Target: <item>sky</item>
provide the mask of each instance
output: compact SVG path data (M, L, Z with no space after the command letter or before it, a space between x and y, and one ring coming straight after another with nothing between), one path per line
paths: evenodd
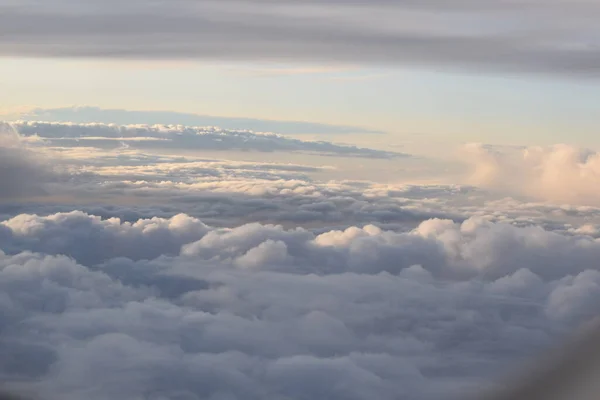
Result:
M79 105L134 110L166 110L218 116L313 122L363 127L388 133L386 140L398 144L415 140L457 143L475 141L490 143L526 145L563 143L596 147L600 144L595 131L598 121L596 104L600 101L598 81L565 76L517 76L482 73L422 70L401 66L396 68L367 65L279 64L252 63L236 64L199 61L145 61L25 59L10 57L3 60L0 70L1 82L4 88L0 98L3 113L17 118L23 108L54 108ZM371 137L359 136L354 139L365 143L372 141Z
M458 400L510 388L530 372L527 368L565 342L597 330L600 289L600 141L597 133L600 98L600 4L593 0L280 0L0 0L0 389L33 400L315 400ZM596 399L593 385L572 380L584 363L555 371L551 382L569 398ZM593 342L583 342L580 353L592 354Z
M60 0L48 3L31 0L15 2L6 0L1 5L3 12L0 77L4 90L0 96L1 112L12 117L22 106L52 108L79 105L124 109L182 111L200 114L355 125L388 132L398 144L411 135L456 142L474 140L498 144L574 144L580 146L599 146L596 137L598 90L598 37L594 18L600 11L596 2L587 0L541 2L530 0L473 2L467 0L415 2L411 1L329 1L283 2L275 6L271 1L175 2L132 0L124 3Z

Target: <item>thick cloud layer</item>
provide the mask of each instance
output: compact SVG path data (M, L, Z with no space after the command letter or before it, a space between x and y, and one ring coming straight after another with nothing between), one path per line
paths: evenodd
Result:
M11 201L0 204L0 387L19 393L40 395L41 400L176 399L392 399L425 400L463 398L463 393L492 385L509 369L561 340L578 326L595 319L600 292L600 211L599 207L528 202L496 196L473 186L389 183L326 179L336 168L319 162L343 162L343 158L294 157L294 152L315 152L330 148L278 136L181 127L22 123L23 138L11 133L10 150L35 148L35 158L45 153L64 172L46 184L50 196L35 201ZM253 150L282 145L286 163L273 160L236 161L136 150L137 143L164 143L173 137L189 148L197 136L206 136L209 143L249 143ZM100 134L104 143L128 143L117 148L80 147ZM495 150L501 160L501 148L475 147L478 166ZM408 163L412 158L376 160L372 158L351 163Z
M16 391L39 392L46 399L315 399L419 399L459 398L461 393L488 385L509 367L551 345L577 325L594 317L600 293L600 243L589 236L556 234L537 227L523 228L471 219L461 223L432 219L409 232L399 233L368 226L316 233L303 229L286 229L271 225L251 224L229 229L210 227L187 215L125 223L75 212L48 216L21 215L0 224L0 304L0 379Z
M535 147L522 149L498 148L492 146L476 145L469 145L464 152L469 156L464 159L471 162L473 168L472 183L476 185L515 194L520 194L539 199L571 204L592 205L600 205L600 153L567 145L557 145L549 148Z
M469 219L461 223L455 223L450 220L434 219L423 222L413 230L405 232L384 231L373 225L328 231L318 234L302 228L286 230L276 225L249 224L234 228L213 229L194 218L181 214L169 219L155 218L123 223L117 218L105 220L79 212L70 212L43 217L23 214L1 223L4 252L15 253L28 250L51 255L68 255L84 265L94 265L113 258L124 257L134 260L154 259L162 255L189 255L209 261L221 261L243 266L255 265L261 269L282 269L286 272L307 273L340 273L348 271L367 273L387 272L396 274L412 265L421 265L436 277L446 279L461 279L465 278L496 279L516 272L524 266L543 278L552 279L563 276L566 271L576 274L589 268L596 269L594 261L600 254L600 242L587 235L565 235L547 231L535 226L521 228L506 224L498 224L479 219Z
M178 125L122 125L95 123L84 124L51 122L20 121L12 124L23 136L34 136L52 145L75 147L82 146L113 149L124 146L140 149L224 151L228 150L270 152L299 152L323 155L374 158L400 158L409 156L402 153L339 145L328 142L304 141L270 133L259 134L248 131L234 131L211 127L189 127Z
M195 1L130 0L126 2L91 0L14 1L5 0L0 3L0 54L18 56L201 58L215 59L318 60L365 63L370 62L508 71L564 74L578 76L597 76L599 55L597 49L599 5L594 2L557 0L543 2L528 0L506 1L487 0L417 1L391 0L324 0L304 2L279 2L255 0Z

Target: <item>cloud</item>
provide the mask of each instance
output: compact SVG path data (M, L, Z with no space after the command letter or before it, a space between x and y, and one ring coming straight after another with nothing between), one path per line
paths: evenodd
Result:
M13 201L0 205L0 218L8 218L23 213L37 213L45 215L77 209L105 218L118 217L131 223L143 218L161 217L167 218L184 213L214 225L231 227L250 222L306 227L314 230L341 229L356 225L374 224L385 229L402 231L413 228L423 221L432 218L451 219L458 221L475 216L494 221L504 221L521 227L540 226L565 233L576 233L584 225L599 225L600 209L591 206L561 205L505 197L506 193L471 186L457 185L415 184L374 182L338 179L353 175L360 169L354 163L333 167L316 164L235 161L202 157L144 153L134 149L101 150L87 147L49 148L35 136L28 136L37 140L31 147L49 154L53 165L69 172L43 185L49 195L35 201ZM297 161L337 163L333 158L311 160L299 154ZM388 168L398 160L382 160L382 167ZM281 157L284 162L293 157Z
M322 141L306 141L295 139L272 133L256 133L249 131L239 131L225 130L214 127L190 127L178 125L124 125L93 123L72 123L19 121L12 123L23 136L36 136L54 146L76 147L84 146L113 149L120 147L120 142L124 142L129 147L140 149L167 150L241 151L274 152L298 152L331 156L374 158L401 158L410 156L403 153L340 145Z
M159 1L137 0L127 2L58 0L43 3L33 0L25 0L18 3L4 1L0 18L0 54L14 56L133 58L191 58L240 60L331 61L343 63L384 63L489 71L547 73L596 78L598 57L597 24L600 8L595 2L556 0L542 3L530 0L505 1L437 0L422 2L398 0L327 0L304 2L278 2L254 0L214 1Z
M318 179L332 167L291 163L235 161L142 152L134 148L143 137L159 143L181 134L186 144L195 135L257 142L256 147L292 145L282 136L183 127L20 122L26 136L6 135L5 148L37 158L52 153L51 164L70 172L47 179L49 196L37 201L15 201L0 205L0 387L50 400L159 399L397 399L424 400L464 398L464 393L490 386L514 366L556 344L577 326L586 326L596 318L600 294L600 207L521 201L471 186L410 184ZM514 185L510 179L545 182L537 174L559 173L567 189L591 185L596 154L565 148L520 149L475 145L466 149L479 181L487 187L527 190L527 184ZM89 143L99 137L109 142L131 139L129 148L55 147L66 139ZM314 151L303 141L292 141L298 151Z
M596 152L563 144L550 147L531 147L522 149L498 148L476 144L467 146L464 150L465 161L471 164L472 170L471 183L481 186L514 194L525 195L536 199L573 204L588 205L600 205L600 193L597 189L600 185L600 155Z
M412 158L386 160L369 160L358 163L342 156L338 159L318 157L312 158L299 153L295 159L288 154L268 157L281 162L265 162L261 152L246 158L258 161L236 161L170 153L169 151L142 152L134 148L100 149L89 147L52 147L48 137L52 132L48 131L45 138L35 134L38 130L31 128L22 140L38 154L47 154L53 166L64 173L43 185L49 195L40 200L13 201L0 205L0 218L8 218L23 213L51 214L79 209L104 218L117 217L133 223L141 218L164 217L168 218L183 212L212 224L223 226L233 226L248 222L259 222L310 227L314 229L341 228L357 224L377 223L390 229L409 229L423 220L434 217L462 219L462 212L455 212L457 205L470 193L474 193L473 188L442 185L375 184L363 181L332 180L332 176L352 176L363 167L363 162L369 167L374 162L380 162L382 167L392 166L398 162L409 162ZM56 135L73 133L76 137L80 134L76 124L65 131L57 128ZM94 136L97 132L92 129L88 133ZM229 158L240 154L227 154Z
M157 218L127 223L74 212L43 217L24 214L0 224L0 330L0 380L13 390L41 393L45 399L104 399L108 398L199 399L398 399L430 400L454 396L489 383L509 367L555 343L566 329L593 318L600 293L599 243L588 236L568 236L533 227L524 228L472 219L459 224L449 220L429 220L409 232L391 232L370 225L320 233L271 225L252 224L229 228L210 227L184 214L168 219Z
M593 266L593 260L600 255L600 243L586 235L564 235L533 226L521 228L507 224L498 224L479 219L468 219L460 224L450 220L432 219L422 222L413 230L402 232L385 231L373 225L316 233L303 228L285 230L281 226L252 223L232 228L212 229L199 220L183 214L168 218L154 218L125 223L116 218L104 220L78 211L47 216L20 215L1 223L4 252L15 253L28 250L50 255L67 255L86 265L95 265L113 258L125 257L134 260L154 259L162 255L175 256L179 253L199 259L225 262L240 266L254 266L269 270L273 268L306 273L325 271L329 273L355 272L360 273L378 273L383 271L396 274L414 265L420 265L436 277L447 279L469 278L496 279L516 272L524 266L544 279L557 279L565 274L565 268L572 273L580 273ZM323 259L327 260L327 266L321 265Z
M463 393L491 385L509 369L560 341L571 329L596 318L600 291L598 224L600 208L529 202L495 196L473 186L388 184L359 181L317 180L330 167L289 163L247 162L141 152L132 147L106 150L83 147L50 147L56 137L114 139L187 135L186 127L22 123L26 136L7 135L6 148L21 150L36 160L42 154L53 154L50 164L71 172L48 179L49 196L36 202L14 201L0 206L0 385L17 393L36 394L45 399L299 399L415 399L463 398ZM478 178L498 185L504 181L503 173L516 175L520 169L502 170L503 162L521 160L520 150L475 145L469 149L474 165L484 165ZM546 159L593 161L593 152L580 157L528 152L528 166L547 165ZM229 131L207 130L209 136L230 135Z
M55 188L76 199L76 203L51 204L14 207L6 211L13 214L30 210L34 212L50 212L54 209L67 211L77 207L83 207L88 211L106 217L117 216L133 222L141 217L163 216L168 217L184 212L215 224L231 226L246 222L258 222L310 227L314 229L329 227L346 227L353 224L373 223L407 229L422 221L433 217L461 219L465 213L446 202L455 200L457 188L395 187L392 191L388 188L348 182L313 182L309 180L276 178L283 173L276 170L270 176L262 170L254 171L250 169L220 171L217 163L212 171L209 163L206 167L194 169L184 167L180 171L172 167L170 176L164 176L158 167L152 177L150 169L142 168L143 172L129 175L127 169L120 171L116 168L112 175L84 175L80 182L73 182ZM440 196L440 200L432 204L426 197L434 195ZM124 181L120 179L140 179L144 180ZM202 176L204 169L210 172ZM291 172L283 172L284 177Z
M142 124L154 125L159 124L170 124L192 126L217 126L231 130L249 130L257 132L274 132L282 134L343 134L348 133L371 134L380 134L384 132L358 127L331 125L307 122L263 120L246 118L220 117L168 111L138 111L114 109L105 109L94 107L67 107L63 108L46 109L38 108L30 110L22 110L15 119L86 123L112 123L121 125Z
M45 217L38 217L30 215L21 215L2 223L1 227L8 230L14 241L7 239L3 247L5 251L13 249L28 250L52 254L67 254L87 264L97 263L107 258L126 257L137 260L155 258L161 255L178 254L182 244L201 238L209 229L199 220L183 215L177 215L169 219L154 218L130 223L122 223L118 218L105 220L79 212L71 212Z
M19 134L11 124L3 123L0 122L0 200L16 200L32 196L38 196L44 194L43 184L53 176L48 170L48 166L44 165L39 156L25 147L22 142Z

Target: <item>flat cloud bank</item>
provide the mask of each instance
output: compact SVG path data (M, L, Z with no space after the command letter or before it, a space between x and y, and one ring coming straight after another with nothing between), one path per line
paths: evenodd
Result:
M390 159L411 157L408 154L350 146L340 145L324 141L311 141L295 139L272 133L256 133L245 130L226 130L216 127L191 127L180 125L119 125L115 124L21 121L15 121L10 124L25 138L32 137L53 146L81 147L79 146L113 149L125 146L138 149L155 150L237 151L274 152L296 152L329 156L370 158L377 159Z
M380 131L358 127L333 125L298 121L281 121L245 118L220 117L189 113L166 111L142 111L118 109L106 109L88 106L78 106L76 107L52 108L37 108L22 112L19 119L34 121L47 121L83 123L110 123L122 125L143 124L151 125L162 124L170 124L190 126L217 126L230 130L250 130L256 132L274 132L282 134L385 134Z

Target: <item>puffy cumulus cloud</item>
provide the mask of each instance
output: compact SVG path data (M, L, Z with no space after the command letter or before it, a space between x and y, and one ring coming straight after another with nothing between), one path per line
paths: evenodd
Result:
M433 218L406 232L393 232L370 225L317 233L301 228L290 229L256 223L230 228L211 227L185 215L126 222L73 212L48 216L21 215L1 223L0 232L0 380L15 390L42 394L45 399L273 399L416 399L458 398L463 392L489 384L510 366L552 345L574 326L594 318L600 293L600 242L587 235L561 234L534 227L520 227L473 218L461 223Z
M13 125L0 122L0 200L4 200L8 199L12 200L32 196L37 196L44 194L43 185L52 175L49 171L48 165L44 165L40 160L40 156L29 150L24 145L21 137Z
M464 148L465 159L472 167L471 183L488 188L524 195L534 198L556 202L562 202L571 204L600 205L600 193L597 189L600 185L600 153L563 144L550 147L533 147L520 149L495 147L476 144L471 144Z
M113 0L54 0L43 2L35 0L5 1L0 16L0 54L24 56L134 58L193 58L239 60L331 61L351 63L390 63L498 71L564 74L574 76L597 76L598 19L600 6L592 1L553 0L544 2L528 0L451 0L410 1L390 0L324 0L300 2L263 0L191 1L130 0L126 4Z
M133 223L113 218L104 220L98 217L78 212L71 212L43 217L34 215L19 215L0 224L4 250L12 254L27 250L52 255L67 255L86 265L96 265L110 259L124 257L134 260L150 260L163 255L173 256L178 255L241 266L250 266L303 273L341 273L349 270L359 273L399 272L414 265L419 265L438 278L451 279L464 278L495 279L516 272L524 266L544 279L555 279L564 275L565 267L572 273L580 273L593 266L593 261L600 253L600 243L590 236L566 235L548 231L536 226L520 227L477 219L469 219L459 224L450 220L432 219L424 222L414 229L404 232L389 231L370 225L320 233L303 228L285 229L278 225L248 224L233 228L211 228L199 220L182 214L168 219L162 218L143 219Z
M67 254L86 264L95 264L109 258L126 257L134 260L155 258L161 255L178 254L182 245L201 238L209 231L208 227L200 221L183 214L168 219L158 218L144 219L133 223L121 222L119 218L103 219L80 212L69 212L42 217L24 214L0 223L0 235L5 239L3 247L6 251L31 250L36 252L52 254Z
M256 133L244 130L226 130L214 127L191 127L179 125L124 125L92 123L18 121L13 124L23 136L34 136L51 145L75 147L83 146L114 149L122 146L140 149L226 151L224 150L271 152L298 152L323 155L353 157L378 158L394 158L409 157L409 155L402 153L349 146L345 146L323 141L309 141L294 139L272 133Z

